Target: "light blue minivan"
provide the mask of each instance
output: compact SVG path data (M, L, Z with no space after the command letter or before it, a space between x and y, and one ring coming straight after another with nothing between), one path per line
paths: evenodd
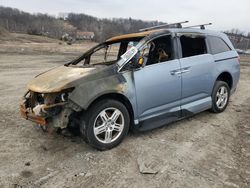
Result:
M130 129L142 131L152 129L183 118L191 116L205 110L210 110L215 113L223 112L227 106L231 94L235 91L240 75L239 57L232 44L225 34L204 29L182 28L165 28L161 29L151 29L141 32L114 37L94 47L75 60L41 74L30 81L27 86L28 90L24 97L20 106L20 110L23 117L37 123L45 129L49 126L61 129L73 128L79 128L84 139L92 146L100 150L109 149L118 145L126 135Z

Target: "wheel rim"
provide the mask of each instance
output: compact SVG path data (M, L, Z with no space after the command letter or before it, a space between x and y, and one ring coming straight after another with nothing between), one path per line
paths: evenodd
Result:
M223 109L226 105L228 100L228 91L226 87L225 86L221 86L218 90L216 94L216 104L219 109Z
M97 115L97 116L94 122L94 133L95 137L99 142L104 143L111 143L118 139L122 132L124 128L124 117L122 113L119 109L115 108L107 108L103 110Z

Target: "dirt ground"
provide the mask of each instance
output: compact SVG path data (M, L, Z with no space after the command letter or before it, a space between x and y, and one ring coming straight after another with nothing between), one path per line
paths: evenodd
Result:
M213 114L206 111L195 116L163 127L158 129L142 133L130 133L120 146L108 151L100 152L90 147L78 137L64 137L55 133L49 134L34 126L31 122L21 119L19 115L19 101L25 90L26 83L36 75L48 69L66 62L93 44L89 43L68 45L62 44L55 40L31 39L23 35L17 36L12 40L0 40L0 144L0 188L11 187L111 187L119 188L126 187L188 187L192 188L197 187L250 187L250 62L241 62L241 78L236 93L231 97L229 106L223 114ZM154 174L142 174L143 170Z

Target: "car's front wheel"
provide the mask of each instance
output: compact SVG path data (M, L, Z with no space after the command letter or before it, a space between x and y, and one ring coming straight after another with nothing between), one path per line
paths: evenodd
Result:
M129 113L126 108L121 102L109 99L107 100L103 100L96 103L90 107L90 108L84 115L81 122L81 131L86 141L92 146L97 149L102 150L110 149L120 144L123 139L126 135L129 129L130 119Z
M230 89L227 83L222 81L216 81L213 91L212 96L212 106L211 111L215 113L219 113L224 111L226 108L228 104L230 95Z

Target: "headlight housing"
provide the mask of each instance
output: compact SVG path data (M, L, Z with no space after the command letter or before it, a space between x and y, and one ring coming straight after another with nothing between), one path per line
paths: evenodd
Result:
M64 102L68 101L68 95L70 94L66 93L62 93L61 96L61 101Z

